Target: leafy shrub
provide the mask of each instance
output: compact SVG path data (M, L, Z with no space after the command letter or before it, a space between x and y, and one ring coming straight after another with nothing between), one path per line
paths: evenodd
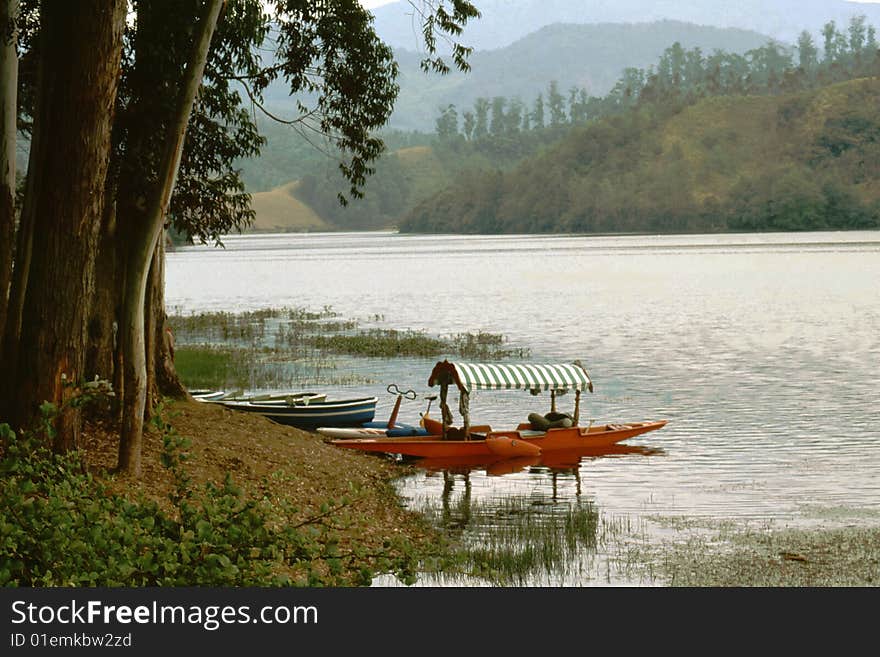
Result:
M184 469L189 444L158 413L154 422L163 434L163 465L171 471L174 483L167 508L146 499L135 501L114 493L87 471L81 453L55 454L49 449L50 437L45 432L17 435L6 423L0 426L0 586L215 586L348 585L369 584L373 572L363 564L389 569L411 578L413 558L395 545L393 559L391 545L370 562L363 553L341 554L325 520L330 517L338 522L347 502L328 503L318 517L295 524L276 521L292 509L245 497L228 475L220 486L210 483L196 491ZM48 404L44 409L47 419L57 411Z

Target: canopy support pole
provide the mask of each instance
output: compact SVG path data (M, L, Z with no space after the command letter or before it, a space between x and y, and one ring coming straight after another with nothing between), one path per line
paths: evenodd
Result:
M557 409L556 404L556 390L552 390L550 391L551 397L551 407L550 411L555 413Z
M579 420L579 413L580 399L581 393L580 389L575 389L575 402L573 416L573 426L578 426Z
M440 403L442 426L442 440L447 440L447 427L451 425L453 421L453 417L447 402L448 388L448 383L441 383L440 396Z
M469 431L470 427L469 414L469 395L467 391L461 390L459 397L459 411L463 419L463 431L465 440L470 440Z

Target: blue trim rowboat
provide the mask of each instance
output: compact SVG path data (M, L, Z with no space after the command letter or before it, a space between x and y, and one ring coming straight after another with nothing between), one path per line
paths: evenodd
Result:
M255 413L279 423L300 428L309 429L326 426L357 427L374 420L378 397L366 397L350 399L319 401L309 401L304 403L284 404L273 401L219 401L223 406L234 410Z

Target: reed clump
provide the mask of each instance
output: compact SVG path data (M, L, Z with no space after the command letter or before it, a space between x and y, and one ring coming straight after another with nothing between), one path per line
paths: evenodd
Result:
M175 364L182 379L189 387L266 389L320 385L363 384L374 383L369 376L358 373L372 368L359 366L357 359L430 358L451 355L484 360L527 356L528 350L510 347L503 335L484 332L460 333L448 336L432 336L420 331L377 328L360 328L357 320L340 317L330 306L321 309L289 308L268 309L238 313L216 312L171 315L168 320L177 344ZM349 358L344 367L339 358Z
M467 501L465 514L445 512L428 517L459 545L454 558L454 568L470 577L478 577L497 585L525 585L537 578L547 578L559 581L563 580L572 564L576 563L580 554L595 553L598 545L599 512L591 502L538 504L528 498L512 497L482 501ZM461 513L463 507L460 503L456 508Z

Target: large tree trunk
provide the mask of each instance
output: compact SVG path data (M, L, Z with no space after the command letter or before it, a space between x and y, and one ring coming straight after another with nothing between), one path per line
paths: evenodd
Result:
M95 289L88 329L88 343L85 369L87 378L97 377L114 383L116 332L116 321L121 295L120 279L125 269L119 265L119 247L116 237L116 224L114 194L108 192L105 196L105 208L99 236L95 270Z
M6 321L8 297L12 273L14 235L15 229L15 190L16 182L15 157L18 65L16 49L16 31L14 26L17 13L18 0L0 0L0 346Z
M0 418L12 419L14 411L14 397L17 385L15 374L18 370L19 348L22 320L30 270L35 220L34 203L23 206L16 235L15 260L9 294L5 324L1 335L0 356L4 365L4 376L0 378ZM39 187L38 182L41 173L35 166L33 156L28 161L28 172L26 178L25 199L32 197L35 189ZM31 155L39 150L41 136L38 131L33 134L31 145Z
M64 382L77 383L84 377L87 325L94 286L94 268L110 150L113 110L117 89L126 6L125 0L80 0L76 2L48 2L41 5L42 49L37 105L34 124L35 138L30 155L28 184L22 215L33 219L33 243L17 350L19 358L12 379L15 387L12 418L17 426L29 426L44 399L62 408L70 392ZM73 408L65 408L56 425L55 449L63 450L75 446L79 430L80 416Z
M159 168L159 184L154 197L148 200L146 220L133 228L127 260L127 271L120 330L123 349L124 401L119 453L119 469L134 476L140 476L144 416L146 404L147 375L144 328L144 308L149 268L158 242L161 238L165 217L174 187L181 157L187 125L203 74L211 41L224 0L209 0L196 34L196 39L181 88L180 99L173 119L169 124L166 146Z
M189 394L177 375L174 363L174 351L173 338L167 320L164 297L165 277L165 257L166 237L163 231L155 250L150 269L145 310L146 321L145 325L147 377L147 396L146 407L148 415L163 397L182 399L189 398Z
M115 189L105 192L105 209L99 239L95 268L95 288L88 328L88 340L85 369L87 379L98 378L110 382L115 394L106 404L94 408L99 417L110 419L118 425L121 420L121 404L123 392L121 369L121 348L117 339L118 317L120 312L125 269L122 257L124 250L117 231Z

